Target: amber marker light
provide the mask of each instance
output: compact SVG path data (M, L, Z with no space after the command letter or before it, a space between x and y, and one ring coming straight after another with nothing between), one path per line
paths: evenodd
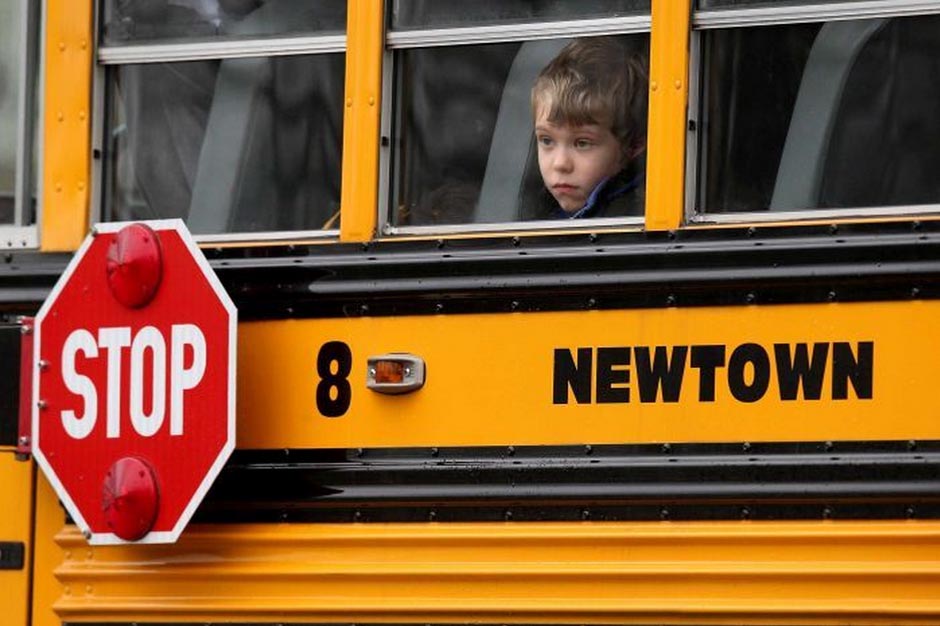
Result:
M369 357L367 365L367 387L376 392L386 394L402 394L418 390L425 385L426 368L422 358L409 354L394 353Z

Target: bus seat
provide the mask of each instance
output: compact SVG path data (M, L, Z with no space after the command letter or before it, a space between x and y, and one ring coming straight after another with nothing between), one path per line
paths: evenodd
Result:
M810 52L799 88L781 158L769 209L778 211L817 208L832 132L848 77L859 54L871 37L883 27L887 19L831 22L822 26Z
M521 45L510 68L502 95L475 216L476 223L495 223L518 219L518 209L526 173L533 150L533 121L531 113L531 88L538 74L571 40L567 38L526 42Z
M331 81L321 80L320 72L298 72L294 57L280 58L255 57L223 60L220 65L197 169L187 224L193 232L203 234L233 231L279 230L286 216L278 215L280 204L299 204L279 197L278 182L285 174L278 169L279 164L305 164L308 143L303 136L282 142L277 129L282 113L276 109L272 93L282 96L274 82L279 69L290 70L290 105L297 109L307 107L318 89L335 89ZM297 2L293 0L270 0L241 20L223 29L227 34L272 34L318 28L322 12L317 3ZM301 134L311 134L310 125L301 124ZM297 187L306 182L294 180L289 186ZM297 173L293 178L302 179Z

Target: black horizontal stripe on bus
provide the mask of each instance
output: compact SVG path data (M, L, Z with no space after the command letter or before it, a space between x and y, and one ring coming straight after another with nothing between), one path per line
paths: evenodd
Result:
M241 320L285 318L631 308L924 299L940 298L940 222L906 222L871 224L749 228L685 229L673 232L591 233L412 241L384 240L363 244L328 243L203 249L236 304ZM69 257L31 252L9 252L0 265L0 315L35 313Z
M773 443L544 446L341 450L236 450L194 517L194 522L383 522L543 520L760 519L871 519L940 518L940 441Z

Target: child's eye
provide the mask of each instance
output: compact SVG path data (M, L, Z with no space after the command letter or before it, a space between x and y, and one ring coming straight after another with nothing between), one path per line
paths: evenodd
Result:
M577 139L575 142L575 147L580 149L584 149L589 148L594 145L592 141L588 139Z
M543 136L537 136L537 140L538 144L545 147L550 147L553 143L552 137L541 135Z

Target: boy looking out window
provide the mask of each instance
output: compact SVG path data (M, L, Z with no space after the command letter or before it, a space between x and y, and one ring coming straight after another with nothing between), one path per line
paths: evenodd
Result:
M532 106L540 172L546 191L541 218L553 219L611 217L643 214L644 204L644 155L646 146L647 92L648 78L646 61L625 48L618 40L608 37L578 39L566 46L539 74L532 89Z

